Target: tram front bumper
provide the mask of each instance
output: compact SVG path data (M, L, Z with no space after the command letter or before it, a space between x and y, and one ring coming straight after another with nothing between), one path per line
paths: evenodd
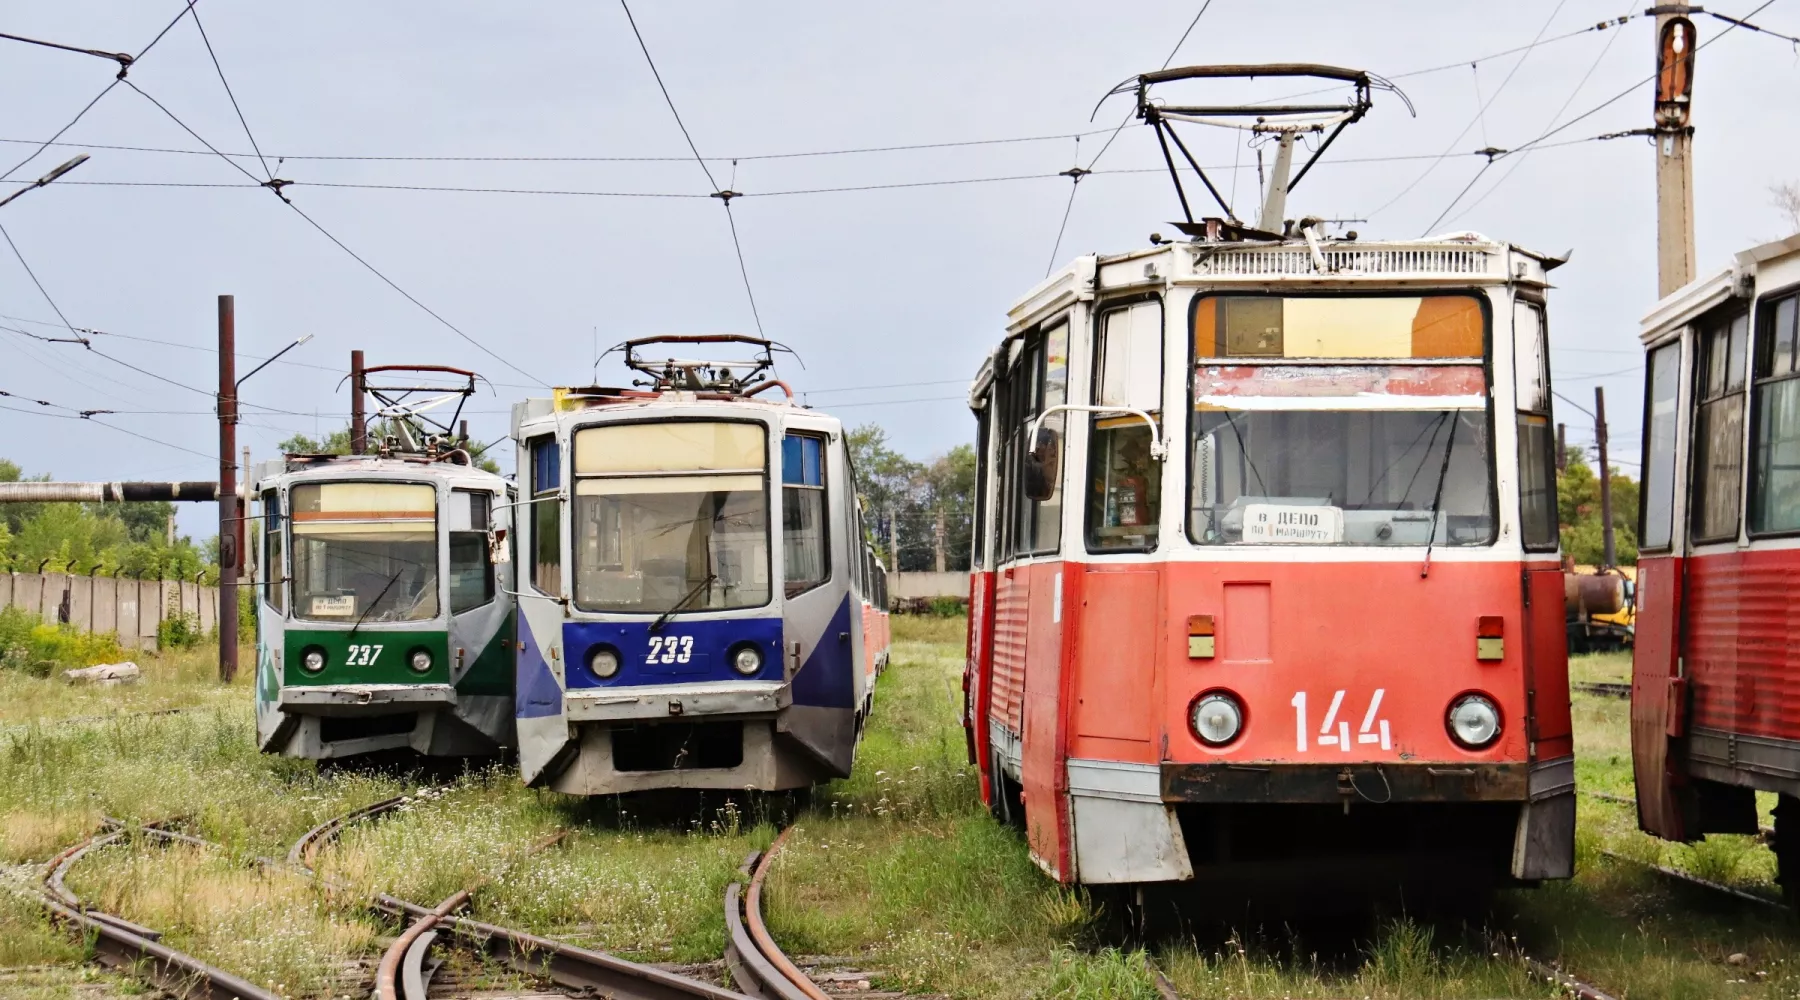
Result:
M344 717L386 715L398 712L421 711L451 707L456 703L456 691L449 684L360 684L341 685L286 686L281 690L278 705L280 710L294 714Z
M1254 803L1285 804L1355 802L1523 802L1559 792L1565 767L1569 789L1573 787L1572 763L1563 757L1560 768L1525 762L1433 763L1360 763L1326 764L1270 762L1262 763L1162 763L1160 770L1161 798L1166 803Z
M790 706L792 698L790 686L784 681L727 681L569 690L565 694L565 712L569 722L633 722L678 720L699 717L740 717L773 715Z

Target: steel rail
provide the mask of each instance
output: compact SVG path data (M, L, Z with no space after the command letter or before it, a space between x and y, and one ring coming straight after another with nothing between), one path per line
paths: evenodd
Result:
M472 891L464 889L447 898L430 912L415 919L384 953L377 972L376 993L379 1000L425 1000L422 977L412 959L422 962L426 948L414 946L420 940L448 915L468 902ZM407 966L406 982L418 985L401 993L401 970L403 963Z
M761 913L761 892L771 864L794 828L790 826L782 831L766 851L748 858L741 870L751 877L746 891L736 881L726 887L725 912L728 934L727 962L733 973L733 980L753 996L769 1000L828 1000L828 996L784 954L769 934Z
M1572 682L1570 686L1573 691L1607 697L1625 699L1630 697L1632 686L1630 682Z
M1525 955L1521 954L1520 958L1530 973L1569 991L1579 1000L1616 1000L1613 996L1605 992L1598 987L1579 979L1555 967Z
M326 845L336 840L346 826L396 809L407 801L406 796L395 796L327 820L308 831L292 845L288 854L287 862L311 874L318 852Z
M1601 850L1603 856L1642 867L1664 878L1703 888L1785 913L1791 912L1789 907L1783 902L1757 893L1716 882L1673 868L1641 861L1610 850Z
M281 1000L280 996L159 942L157 933L117 917L86 908L63 884L63 877L71 865L88 851L121 838L122 831L100 837L90 837L60 853L47 864L39 902L55 922L79 929L93 940L94 957L104 965L145 978L158 988L183 1000ZM183 836L156 830L174 839Z
M468 918L445 915L436 924L475 949L521 973L545 977L561 987L621 1000L747 1000L743 994L681 975L529 933ZM292 871L334 889L347 891L348 887L319 875L306 862L348 825L391 811L404 801L403 797L380 802L329 820L304 834L290 849L287 862L259 858L262 866ZM382 892L368 902L374 910L401 920L433 916L434 910Z

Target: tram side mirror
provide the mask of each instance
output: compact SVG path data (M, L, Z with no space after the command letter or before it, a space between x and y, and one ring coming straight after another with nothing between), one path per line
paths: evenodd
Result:
M1056 431L1047 427L1040 427L1024 462L1024 481L1026 497L1036 502L1051 499L1055 494L1059 471L1060 439Z
M507 531L503 528L489 527L487 537L490 563L497 565L509 562L509 549L506 543Z

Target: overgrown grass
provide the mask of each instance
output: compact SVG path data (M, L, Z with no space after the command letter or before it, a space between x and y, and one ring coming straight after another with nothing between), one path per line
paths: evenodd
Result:
M722 892L747 852L773 839L770 804L754 798L715 799L678 816L647 814L634 799L581 800L522 787L511 770L482 770L441 785L260 756L254 749L247 683L217 687L209 648L142 662L152 672L140 686L105 692L124 711L176 702L204 706L197 712L62 725L28 722L33 711L55 718L84 714L88 694L0 670L0 720L29 723L0 729L0 860L39 861L91 831L103 813L139 821L179 815L224 850L173 849L138 841L95 852L76 866L69 885L86 899L165 932L168 943L294 997L342 996L363 989L384 937L396 928L362 906L378 890L428 904L475 884L475 915L646 961L715 960L723 950ZM1155 998L1140 944L1119 939L1101 896L1053 884L1028 860L1022 836L990 818L980 805L958 718L963 632L961 619L896 617L894 663L881 680L854 776L817 790L774 868L764 902L773 933L790 954L844 955L889 988L973 998ZM1397 918L1323 948L1285 927L1150 941L1153 960L1187 997L1553 997L1554 988L1528 978L1511 952L1517 946L1630 998L1785 997L1800 993L1800 950L1790 929L1732 903L1674 888L1603 852L1687 868L1721 881L1769 892L1773 856L1751 838L1712 838L1696 846L1668 845L1638 833L1630 806L1582 798L1577 880L1505 893L1469 927ZM93 973L72 971L82 949L13 895L0 891L0 969L33 969L0 979L0 996L69 997ZM1576 695L1578 781L1584 790L1631 795L1628 708L1623 700ZM413 799L393 817L351 829L320 857L321 870L351 889L331 896L314 883L254 866L323 818L402 791ZM1622 681L1629 663L1618 656L1577 659L1573 677ZM530 850L554 830L570 831L560 846ZM16 690L44 690L28 707L7 699Z
M240 649L240 673L233 685L220 685L217 680L217 647L209 643L161 653L118 650L109 636L92 640L110 648L101 653L76 657L57 670L125 659L136 663L144 674L138 683L106 687L67 684L53 673L41 677L25 670L0 669L0 732L15 726L56 723L62 720L195 707L228 709L249 716L253 651ZM61 631L40 623L37 628Z

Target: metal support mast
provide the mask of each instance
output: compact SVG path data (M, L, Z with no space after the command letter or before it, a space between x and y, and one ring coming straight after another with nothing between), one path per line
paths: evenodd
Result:
M351 401L350 446L351 454L360 455L367 453L367 433L365 413L365 389L366 381L364 355L363 350L352 350L351 355Z
M232 682L238 669L238 528L240 524L236 459L237 386L235 372L235 341L234 296L221 294L218 298L218 347L219 369L218 407L219 429L219 474L218 497L219 523L219 680L224 683Z
M1695 273L1695 246L1691 148L1693 129L1690 120L1696 32L1686 13L1695 8L1676 4L1651 8L1656 17L1656 87L1653 136L1656 154L1658 250L1658 297L1665 297L1693 280Z
M1616 565L1615 537L1613 524L1607 425L1603 387L1595 386L1595 426L1601 507L1604 568L1610 568Z

